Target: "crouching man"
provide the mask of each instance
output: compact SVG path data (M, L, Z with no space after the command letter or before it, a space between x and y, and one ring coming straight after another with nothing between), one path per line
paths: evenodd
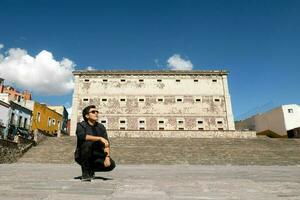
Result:
M82 181L91 181L95 176L95 172L106 171L111 171L116 167L115 162L111 159L110 154L110 145L107 134L106 129L103 124L97 122L98 118L98 111L94 105L91 105L84 108L82 112L84 121L77 123L76 136L77 134L77 145L75 153L75 161L81 166L82 174Z

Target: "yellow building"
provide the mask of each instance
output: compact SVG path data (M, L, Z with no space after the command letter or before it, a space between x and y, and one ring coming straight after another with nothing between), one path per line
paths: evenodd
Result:
M55 135L60 134L63 118L63 116L55 111L47 107L47 105L38 103L33 101L26 101L27 106L31 107L33 114L32 118L31 129L32 131L37 130L38 130L51 135Z

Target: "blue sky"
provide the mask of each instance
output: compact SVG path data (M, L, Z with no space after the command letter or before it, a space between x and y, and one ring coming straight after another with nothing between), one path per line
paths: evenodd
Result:
M0 0L0 16L1 22L0 43L5 46L1 50L3 57L8 56L8 51L13 48L21 48L34 58L44 50L51 52L55 61L62 61L64 57L70 60L75 69L84 69L88 66L98 69L146 69L159 70L168 68L167 60L176 53L184 59L192 62L194 70L214 70L225 69L229 71L229 85L235 119L266 110L282 104L300 104L299 80L300 70L300 1L284 0L279 1L271 0L248 1L244 0L220 0L194 1L190 0L174 1L143 0L137 1L130 0L108 1L68 1L42 0L38 1ZM72 91L62 93L58 96L42 94L34 89L33 94L35 100L51 104L70 106L72 101ZM16 87L23 88L22 82L15 82ZM42 59L50 55L43 54ZM3 70L0 75L4 75Z

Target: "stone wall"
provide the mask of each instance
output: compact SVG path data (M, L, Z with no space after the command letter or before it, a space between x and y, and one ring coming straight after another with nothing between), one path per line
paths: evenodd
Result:
M243 138L247 139L256 138L256 132L254 131L131 131L117 130L115 131L108 131L109 138L110 137L136 137L157 138L164 138L162 137L169 138Z
M94 104L99 110L100 121L110 130L123 130L132 131L145 130L149 131L164 130L235 130L233 119L230 96L228 88L227 77L228 73L225 71L208 71L195 70L191 71L92 71L74 71L75 84L73 96L71 126L71 130L70 135L75 135L76 123L82 120L82 111L85 106Z
M0 139L0 164L3 163L11 163L15 162L28 150L34 145L34 142L31 140L26 139L22 137L18 136L18 137L16 140L16 142L10 141L8 140Z

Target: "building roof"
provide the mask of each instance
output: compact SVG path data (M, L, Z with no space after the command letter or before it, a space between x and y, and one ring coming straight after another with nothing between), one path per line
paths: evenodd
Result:
M9 104L5 102L0 100L0 105L4 106L8 108L10 107L10 104Z
M15 107L21 108L24 112L24 110L28 112L28 113L32 113L32 111L28 108L26 108L26 107L22 105L17 102L10 100L9 102L12 108L17 108Z
M75 70L77 71L73 71L73 75L228 75L229 72L226 70Z

